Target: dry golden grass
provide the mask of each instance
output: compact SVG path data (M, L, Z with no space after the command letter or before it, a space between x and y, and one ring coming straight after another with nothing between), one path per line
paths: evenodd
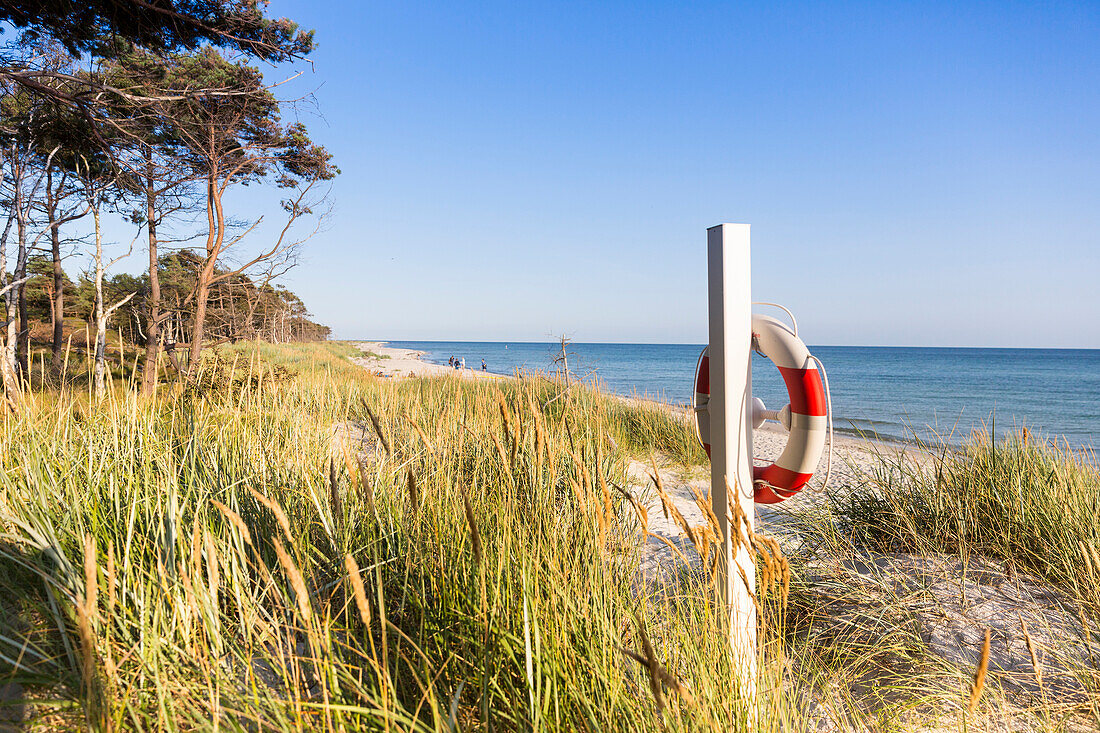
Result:
M806 640L823 594L848 591L814 586L805 556L787 556L773 538L753 534L731 506L730 524L758 559L758 581L749 585L760 614L759 695L739 704L737 670L716 604L717 518L700 496L705 523L691 527L672 499L654 462L652 479L666 512L693 542L677 555L685 572L660 586L639 583L637 547L649 536L649 517L626 480L626 461L659 453L673 463L698 464L704 460L689 426L671 411L570 387L534 376L497 385L454 379L383 381L346 362L341 345L238 346L218 384L143 401L122 387L98 405L74 390L29 394L24 411L0 423L0 589L17 609L0 622L0 664L7 678L35 691L34 718L56 727L151 730L691 730L804 730L834 707L847 719L898 728L910 706L856 699L854 681L911 640L860 646L853 636L824 648ZM371 445L333 445L333 425L358 424ZM934 700L966 710L970 699L958 684ZM930 694L915 682L896 686L919 700Z

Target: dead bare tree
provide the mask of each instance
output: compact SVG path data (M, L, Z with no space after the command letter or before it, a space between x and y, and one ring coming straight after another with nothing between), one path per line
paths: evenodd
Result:
M121 299L110 305L105 304L103 283L106 270L131 253L135 239L131 241L129 250L125 254L104 263L104 254L101 221L101 210L107 194L116 184L117 174L109 169L97 168L89 164L87 159L83 159L83 192L93 218L94 228L94 273L95 305L94 314L96 329L94 359L94 391L97 398L101 398L106 392L105 374L106 368L106 341L107 323L113 313L137 294L132 292Z
M33 204L42 183L41 169L34 165L33 159L37 153L26 137L15 137L7 145L4 158L5 168L4 181L7 185L9 208L9 223L15 223L17 249L13 274L14 281L5 296L4 305L6 330L3 357L22 382L29 379L29 352L27 338L29 330L25 289L28 259L33 243L29 238L32 233ZM4 265L7 258L5 250Z
M61 369L63 357L65 305L63 258L60 230L62 226L86 216L90 210L85 202L73 196L72 183L73 173L62 168L57 170L52 165L46 169L45 199L42 207L46 217L45 224L50 234L50 243L52 259L52 283L50 289L52 330L51 353L51 370L57 372Z

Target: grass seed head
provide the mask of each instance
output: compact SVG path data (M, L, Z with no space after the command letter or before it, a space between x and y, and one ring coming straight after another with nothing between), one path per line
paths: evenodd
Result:
M587 503L584 498L582 489L578 482L574 478L570 478L569 483L574 495L578 512L584 513L586 509Z
M1021 629L1025 638L1025 642L1028 650L1032 665L1035 678L1038 686L1041 690L1043 686L1042 677L1042 670L1038 658L1035 644L1027 628L1022 616L1020 617Z
M201 537L202 525L199 517L196 515L193 522L193 530L191 540L189 568L191 576L197 578L201 569L201 554L202 550L201 541Z
M489 434L494 446L501 464L502 468L506 468L509 462L503 446L495 433L491 431Z
M739 576L746 591L747 592L754 607L759 611L760 607L757 596L754 590L753 585L749 580L745 570L739 562L732 563L736 566Z
M385 435L380 421L368 404L365 399L361 399L361 403L366 411L371 422L387 456L392 455L392 450L390 444Z
M973 677L968 705L968 713L973 714L976 709L984 688L987 675L990 655L991 633L988 627L985 632L984 640L978 664Z
M354 557L350 554L346 554L344 560L345 568L348 574L350 584L352 588L355 601L362 623L369 628L371 622L370 609L368 604L364 585L362 579L360 569Z
M250 492L256 500L266 507L272 512L286 537L288 542L293 545L294 541L289 520L286 514L280 505L272 499L262 494L253 487L249 487Z
M437 456L435 448L424 431L420 427L411 417L406 414L405 417L419 437L429 454L434 458Z
M463 485L460 489L464 507L464 511L466 519L471 536L471 543L475 561L479 565L482 560L482 544L480 534L469 499L466 489Z
M698 553L700 550L700 541L696 534L690 526L686 519L674 504L670 504L670 508L673 518L680 527L683 533L692 543L696 548Z
M415 512L418 510L420 501L417 481L414 473L412 467L409 467L407 471L407 486L409 497L413 511Z
M654 533L649 536L657 540L666 546L675 553L676 556L686 565L690 566L691 562L676 544L670 541L669 539L658 533Z
M511 438L512 428L510 416L510 412L503 395L498 389L496 395L506 437L506 441L510 442Z
M368 507L373 511L374 507L374 486L373 482L368 482L368 474L366 466L362 460L358 460L357 483L358 492L361 499L364 500Z
M279 539L275 538L273 542L274 549L295 594L298 607L304 621L308 622L312 617L311 605L304 578L296 564L284 547Z
M219 510L239 532L247 545L252 546L251 534L240 515L221 502L213 499L212 502Z
M1091 625L1087 616L1085 613L1083 608L1079 606L1078 609L1078 618L1080 622L1083 636L1087 643L1091 643L1092 634L1091 629Z
M541 412L538 408L533 398L529 396L529 407L532 413L535 428L536 450L536 460L537 464L541 465L542 458L546 445L546 439Z
M660 665L656 658L655 652L646 632L641 616L636 614L636 623L643 649L645 662L649 675L650 688L659 714L663 712L665 704L659 673Z
M650 535L649 528L648 511L631 493L616 483L610 484L625 497L634 509L640 524L642 528L644 537L648 538Z

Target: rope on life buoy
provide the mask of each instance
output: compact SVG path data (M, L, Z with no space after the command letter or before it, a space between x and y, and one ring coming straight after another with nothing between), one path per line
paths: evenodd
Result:
M791 320L793 333L795 337L798 337L798 330L796 318L791 310L784 306L778 303L766 302L752 302L752 305L759 305L779 308L785 312Z
M822 373L826 396L826 407L828 438L828 448L826 473L822 485L817 491L824 492L828 485L831 473L831 465L832 461L834 440L833 423L831 405L831 396L827 374L824 366L819 358L812 354L811 357L817 364Z
M816 493L821 493L826 490L831 476L831 466L833 453L834 437L831 404L831 396L827 374L824 366L820 359L811 353L810 358L814 360L822 373L826 399L827 435L828 446L826 474L820 487L812 490ZM763 480L756 480L755 483L763 484L774 491L779 488Z

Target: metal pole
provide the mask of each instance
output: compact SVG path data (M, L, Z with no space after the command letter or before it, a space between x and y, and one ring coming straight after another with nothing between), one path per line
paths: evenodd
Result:
M730 639L742 697L751 704L756 692L756 609L749 589L755 590L755 571L753 553L745 541L753 526L755 515L752 478L750 226L746 224L723 224L708 229L709 348L711 395L709 405L711 453L711 504L722 534L722 553L719 558L719 582L730 631ZM748 525L739 527L729 524L739 512Z

